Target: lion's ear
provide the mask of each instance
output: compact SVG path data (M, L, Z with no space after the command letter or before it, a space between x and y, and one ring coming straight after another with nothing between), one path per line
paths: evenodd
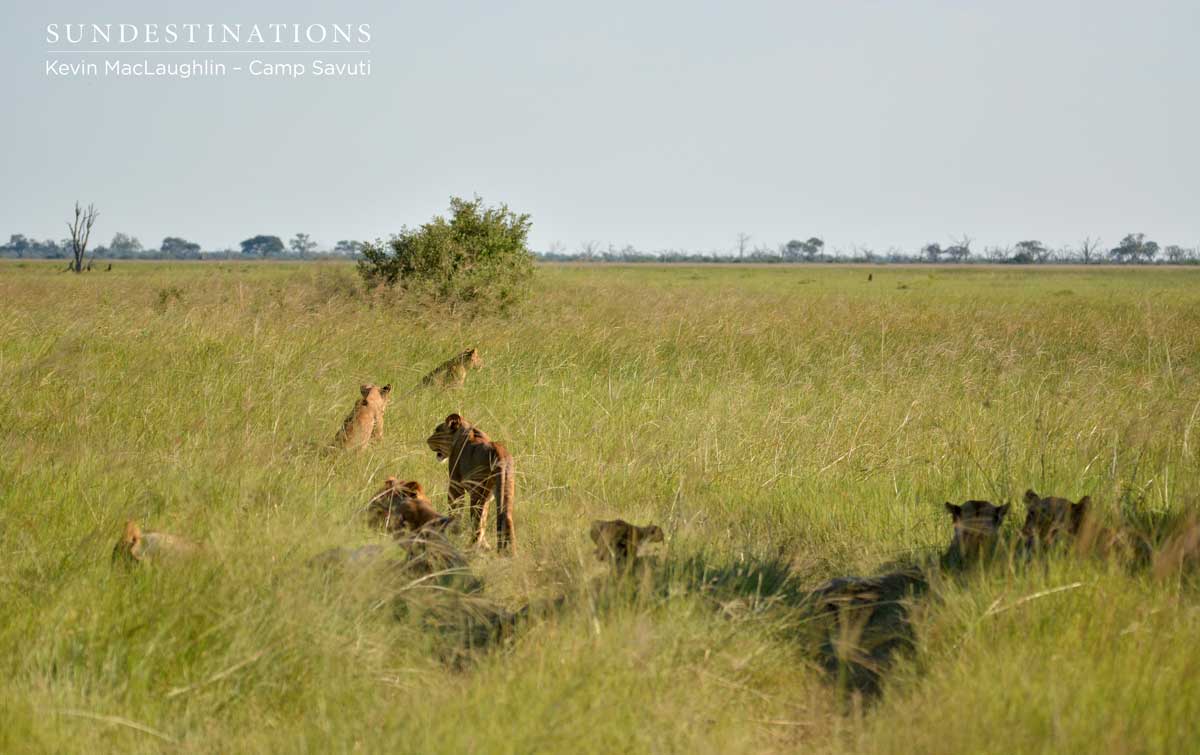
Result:
M1091 506L1090 496L1085 496L1076 503L1071 506L1071 511L1072 523L1077 530L1080 527Z
M1035 503L1041 499L1036 492L1031 489L1027 489L1024 495L1024 502L1027 504Z
M424 490L423 486L417 481L407 481L399 485L401 489L413 495L419 496L423 496Z
M381 390L381 395L385 397L389 395L393 387L389 384L385 384Z
M958 522L962 516L962 507L958 505L952 504L949 502L945 502L944 505L945 509L951 514L953 521Z
M136 543L141 539L142 533L138 525L135 520L128 520L125 525L123 535L123 541L129 543Z
M458 413L453 413L447 416L444 423L449 430L458 430L462 425L462 418Z
M394 476L389 476L385 481L384 485L386 489L392 489L396 487L398 483L398 479Z
M1001 524L1004 519L1009 512L1010 508L1010 504L1006 503L998 507L995 507L993 511L993 516L994 520L997 525Z
M374 388L373 384L362 384L360 387L360 391L363 398L367 398L372 388Z

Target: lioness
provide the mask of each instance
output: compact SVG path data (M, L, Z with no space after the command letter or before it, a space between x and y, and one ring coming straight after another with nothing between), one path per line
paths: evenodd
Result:
M396 537L396 543L406 551L408 559L405 565L406 572L418 574L428 574L453 571L467 573L468 563L464 556L438 528L425 528L411 534Z
M334 440L334 446L341 448L364 448L371 439L378 439L382 437L383 427L383 415L390 397L391 387L389 383L381 388L371 384L365 384L360 387L362 398L356 403L354 408L344 421Z
M590 536L596 547L596 556L598 560L611 562L617 570L621 571L636 562L640 545L644 543L664 542L664 533L656 524L640 527L619 519L606 521L598 520L592 522Z
M952 517L954 531L949 549L943 558L943 566L962 566L989 554L996 542L1004 519L1010 510L1009 504L996 506L987 501L969 500L960 506L945 502L945 507Z
M475 544L486 548L485 530L489 500L494 496L497 504L497 543L500 550L515 549L515 536L513 518L515 487L513 458L502 444L492 442L488 436L458 414L454 412L435 428L427 443L439 461L449 461L449 482L448 499L452 509L464 493L469 493L472 522L475 530Z
M112 562L122 561L127 564L178 559L193 555L199 550L200 546L181 537L163 532L149 531L142 531L134 520L127 520L122 535L114 547L112 553Z
M371 499L367 509L368 521L372 527L385 529L388 533L397 536L403 532L406 528L414 532L425 528L444 530L454 518L440 515L432 506L422 485L416 481L400 481L392 475L384 482L384 488Z
M912 606L930 589L927 575L918 566L902 565L895 570L868 577L849 576L832 579L813 592L810 597L817 614L804 631L819 632L818 659L825 671L849 688L873 697L880 692L884 675L897 655L911 652L915 645L915 633L911 617Z
M1099 517L1094 515L1090 496L1085 496L1075 503L1060 497L1042 497L1032 490L1027 490L1024 497L1027 509L1026 520L1022 530L1022 543L1027 552L1065 542L1077 553L1105 557L1120 557L1137 564L1145 564L1156 558L1152 552L1152 535L1127 527L1109 527L1102 524Z
M422 382L424 386L438 385L444 387L460 387L464 384L467 373L470 369L480 368L483 364L476 348L470 348L448 360L423 377Z
M1053 497L1041 497L1031 489L1025 492L1024 497L1027 513L1022 530L1022 538L1024 547L1047 546L1065 537L1074 538L1081 532L1091 504L1090 496L1084 496L1076 504L1065 498Z

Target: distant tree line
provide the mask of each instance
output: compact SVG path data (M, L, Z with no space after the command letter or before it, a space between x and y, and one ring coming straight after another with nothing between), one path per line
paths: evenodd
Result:
M241 242L238 249L202 250L201 245L178 236L166 236L156 248L145 248L139 238L117 231L108 244L87 248L88 259L151 260L187 260L240 258L303 259L317 259L357 257L362 245L359 241L345 240L337 241L332 250L322 251L307 233L297 233L286 246L280 237L272 235L258 235ZM0 244L0 257L21 259L30 258L74 260L75 242L72 238L39 240L22 234L12 234L7 243Z
M814 236L804 240L796 239L770 246L749 246L750 235L738 234L733 249L702 252L669 249L650 252L639 250L629 245L618 248L610 244L604 249L596 242L585 242L573 251L568 251L560 244L552 244L550 249L537 255L540 260L561 262L672 263L839 263L904 264L922 263L937 264L1200 264L1200 246L1160 245L1140 233L1128 234L1114 246L1106 248L1098 238L1087 237L1076 245L1053 248L1038 240L1022 240L1008 246L989 246L977 251L973 248L974 239L965 235L945 245L937 242L928 243L913 251L893 247L881 252L857 245L844 249L829 249L822 238Z
M751 236L741 232L731 250L695 251L671 249L644 252L628 244L620 248L587 240L572 252L557 243L535 256L542 261L639 263L818 263L845 262L883 264L891 263L1086 264L1200 264L1200 246L1161 245L1140 233L1129 233L1114 246L1105 247L1099 239L1089 237L1072 246L1053 248L1038 240L1022 240L1007 246L991 246L976 250L970 237L964 236L946 243L930 242L913 251L893 247L881 252L862 246L830 249L822 238L816 236L776 244L750 246ZM107 245L98 245L87 250L89 259L197 260L206 259L281 259L304 260L360 258L363 242L339 239L332 249L321 250L307 233L296 233L286 244L280 236L261 234L242 241L237 249L202 250L199 244L177 236L165 237L156 248L145 248L137 237L118 231ZM8 242L0 245L0 257L73 260L73 239L37 239L13 233Z

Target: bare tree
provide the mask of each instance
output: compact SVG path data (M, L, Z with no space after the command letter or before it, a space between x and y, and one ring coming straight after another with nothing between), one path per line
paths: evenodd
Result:
M91 231L98 214L93 205L89 204L86 210L82 209L77 201L74 208L74 220L67 223L71 235L70 244L73 255L73 262L70 269L77 273L83 272L83 261L89 241Z
M600 247L599 243L593 240L589 240L581 243L579 247L579 254L586 259L590 260L595 257Z
M1091 264L1096 256L1102 240L1098 237L1094 239L1088 235L1080 244L1079 249L1079 256L1084 264Z
M952 239L952 244L941 251L950 257L953 261L961 263L968 259L971 255L971 246L973 239L964 233L959 239Z
M984 257L988 262L996 263L1007 262L1012 258L1013 254L1012 248L1007 246L990 246L984 248Z
M751 238L751 235L743 232L738 232L736 239L736 245L739 260L744 258L746 249Z

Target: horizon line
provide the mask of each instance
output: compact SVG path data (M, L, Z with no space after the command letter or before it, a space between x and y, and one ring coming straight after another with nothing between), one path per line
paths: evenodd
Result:
M370 54L372 50L277 50L265 49L263 50L46 50L47 53L107 54L129 53L134 54L189 54L198 55L243 53L247 54L274 53L286 54L291 53L297 54L302 53L365 53Z

